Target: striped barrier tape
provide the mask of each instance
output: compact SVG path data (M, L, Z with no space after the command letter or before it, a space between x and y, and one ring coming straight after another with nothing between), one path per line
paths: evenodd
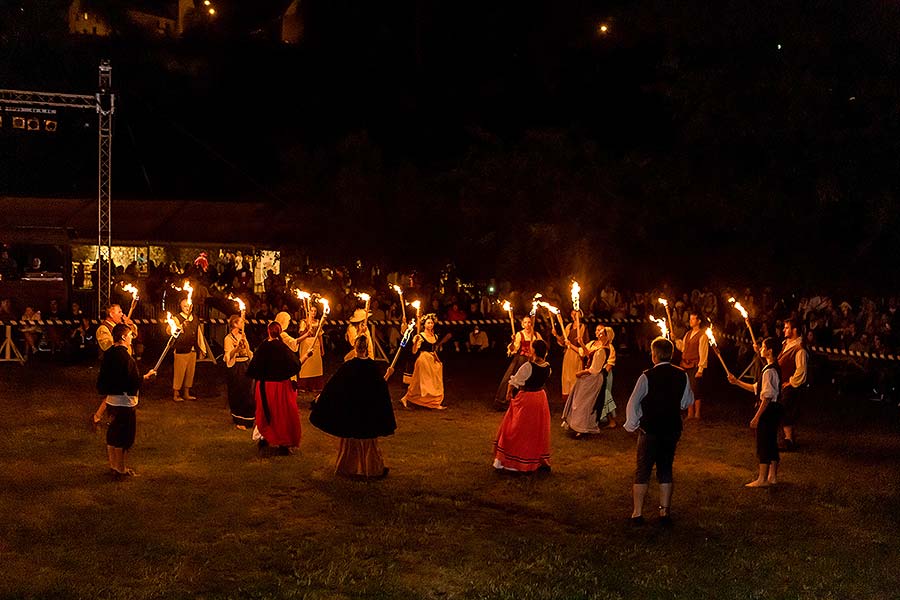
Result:
M900 356L893 354L883 353L863 352L815 345L807 347L808 351L818 354L834 356L894 361L900 361ZM0 326L49 326L80 325L81 321L65 319L18 320L0 321ZM509 319L467 319L463 320L442 320L440 324L455 325L509 325ZM581 322L588 323L625 324L650 324L644 319L630 318L606 319L586 318ZM405 325L401 319L371 320L368 322L373 325ZM324 328L350 325L348 320L341 319L337 320L327 319ZM134 324L167 324L165 319L133 319ZM750 344L749 337L726 334L723 338L739 343ZM266 325L271 321L262 319L246 319L247 324L260 325ZM227 324L227 319L210 318L202 321L211 324ZM97 319L90 319L91 324L98 324L103 321Z

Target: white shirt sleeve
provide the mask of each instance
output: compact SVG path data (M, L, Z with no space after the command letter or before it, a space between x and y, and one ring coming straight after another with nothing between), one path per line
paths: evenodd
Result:
M704 370L708 367L709 341L705 334L700 333L701 337L699 343L699 357L698 370L702 372Z
M518 388L523 387L525 383L532 373L532 366L531 362L525 362L510 379L509 383Z
M777 374L775 373L775 369L768 369L764 372L761 384L762 386L762 390L760 396L767 399L770 402L777 401L778 394L779 392Z
M606 359L606 350L603 348L598 348L593 354L589 370L591 374L595 374L599 373L603 370L603 366Z
M626 422L623 429L632 433L638 429L642 415L642 411L641 402L648 392L648 381L645 374L641 374L636 383L626 407Z
M807 352L802 348L795 354L795 371L790 378L789 382L792 387L800 387L806 383L807 375L807 360L808 362Z

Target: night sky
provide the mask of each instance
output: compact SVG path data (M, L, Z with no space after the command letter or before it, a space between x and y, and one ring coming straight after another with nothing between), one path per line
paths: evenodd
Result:
M898 283L891 264L900 236L898 205L900 7L872 1L803 3L765 2L374 2L330 0L304 1L305 39L294 47L268 40L267 21L285 2L217 2L220 18L177 41L151 40L126 33L102 40L68 35L65 2L12 0L0 8L0 87L82 93L95 91L98 59L111 58L118 101L114 145L114 197L127 198L250 200L270 202L274 218L295 220L302 245L313 244L324 261L370 256L401 267L429 269L451 260L472 277L551 278L590 271L625 288L670 284L726 283L881 291ZM0 195L92 197L96 180L96 117L61 114L59 131L49 136L0 130Z

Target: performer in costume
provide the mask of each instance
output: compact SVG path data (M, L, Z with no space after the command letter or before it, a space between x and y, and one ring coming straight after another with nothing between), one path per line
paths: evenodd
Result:
M256 405L255 416L256 428L260 437L259 446L261 454L267 454L266 447L277 447L278 454L285 455L290 454L290 448L299 447L301 436L301 428L295 393L291 380L300 370L299 356L289 348L281 339L281 326L276 322L271 322L267 327L268 339L259 346L248 366L247 375L255 380L254 393Z
M550 470L550 415L545 386L552 370L546 360L548 347L545 341L535 340L529 347L529 362L524 363L508 381L506 398L509 405L499 428L495 444L493 465L495 469L522 472L533 472L537 470Z
M704 320L698 312L692 311L689 314L689 324L690 328L685 334L683 339L676 342L677 349L682 352L681 361L679 365L688 375L694 397L694 403L688 408L687 419L695 418L699 420L701 416L700 412L703 395L703 374L708 364L709 341L702 328Z
M566 349L563 359L561 376L562 394L563 400L567 399L576 381L576 373L582 370L584 364L586 336L586 326L580 322L576 331L575 322L576 313L580 316L580 311L573 310L571 314L573 321L565 327L563 334L557 337L557 343Z
M795 319L791 318L784 321L784 347L777 359L780 368L781 380L781 400L783 407L783 419L784 449L788 451L795 451L795 428L799 412L808 386L807 379L808 354L802 345L802 339Z
M157 371L151 370L141 377L136 363L131 355L130 347L134 333L130 326L121 323L114 326L112 332L114 343L104 354L97 381L98 392L106 398L95 413L93 420L98 423L105 412L110 417L106 436L108 459L110 468L117 479L135 475L134 471L126 466L127 455L134 442L136 433L136 408L142 381L151 378Z
M368 345L368 350L367 357L374 359L375 357L373 338L372 333L368 325L368 315L365 309L357 308L349 320L346 332L346 338L352 348L344 357L345 362L351 360L356 357L355 345L356 339L362 336L366 336Z
M562 426L575 432L577 437L583 434L600 433L600 423L606 421L609 428L615 427L615 404L612 398L612 371L616 361L615 348L610 344L614 334L613 328L600 325L595 330L596 339L586 346L588 367L576 373L576 382L567 400L562 416Z
M132 330L133 338L137 338L138 334L138 330L137 326L122 310L120 304L110 304L107 309L107 316L98 326L95 335L102 359L106 352L114 346L115 342L113 332L116 325L125 324ZM102 402L100 408L94 416L92 416L90 424L92 431L96 431L98 425L102 419L105 409L106 403ZM129 354L133 354L133 350L132 343L129 342L126 347Z
M340 438L336 463L336 474L356 478L378 478L386 476L388 472L376 438L391 435L397 429L387 384L373 360L367 357L368 341L361 336L356 341L356 357L341 365L325 386L322 392L312 406L310 417L311 424L325 432Z
M437 317L432 313L422 317L423 331L415 336L413 343L412 353L416 358L412 377L407 392L400 400L404 407L411 403L424 407L440 410L447 409L441 405L444 397L443 374L443 365L437 353L438 336L434 331L434 327Z
M181 300L179 313L173 317L182 332L174 343L173 401L180 402L186 400L197 400L190 393L194 378L198 351L204 358L207 354L207 348L198 321L193 314L193 306L186 298Z
M249 363L253 356L244 332L244 319L239 315L232 315L228 320L229 332L225 337L223 344L224 348L224 358L227 369L227 395L232 418L236 428L241 430L245 430L253 426L255 413L255 402L251 383L246 376Z
M756 451L759 465L758 478L746 484L745 487L764 487L777 484L777 475L780 458L777 439L778 430L781 419L781 405L778 400L781 393L780 370L775 358L781 349L781 342L773 338L766 338L761 344L760 355L767 364L762 370L760 379L755 383L751 384L740 381L731 373L728 377L729 382L757 395L757 407L756 412L750 423L750 427L756 430Z
M107 315L97 328L96 337L100 350L104 352L111 348L115 344L112 332L114 327L119 324L127 324L132 330L134 337L138 336L138 329L136 324L124 314L119 304L111 304L107 309ZM128 349L129 353L133 352L129 344Z
M513 338L507 349L507 353L512 359L502 379L495 396L495 406L502 411L508 404L507 393L510 377L516 373L520 367L527 363L531 354L531 346L533 342L542 339L539 333L534 330L533 321L530 316L526 316L521 319L522 328Z
M688 378L682 369L670 364L675 349L670 341L658 336L651 344L651 359L654 366L639 377L626 407L627 420L623 428L629 432L638 432L636 459L637 463L633 488L633 509L630 521L635 525L643 525L643 505L648 490L650 477L654 464L659 485L659 514L661 524L671 524L670 510L673 485L673 465L676 448L683 428L681 415L694 401Z
M300 332L307 335L301 340L299 352L301 356L312 355L302 364L298 379L299 390L303 392L318 393L322 391L324 382L323 372L324 342L322 338L314 335L318 327L318 307L312 304L307 319L301 324L303 328Z
M287 330L291 322L291 317L289 313L282 311L277 313L274 320L280 325L281 329L280 340L293 352L301 354L301 343L309 337L313 333L308 329L303 330L296 339L288 334Z

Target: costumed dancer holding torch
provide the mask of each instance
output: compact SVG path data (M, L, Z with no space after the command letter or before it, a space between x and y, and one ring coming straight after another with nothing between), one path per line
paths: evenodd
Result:
M601 432L601 423L605 422L608 429L616 427L615 414L616 406L611 394L612 384L612 370L616 362L615 348L611 344L615 334L613 328L598 325L595 332L596 338L585 347L587 354L587 367L575 373L576 381L568 398L562 416L562 427L575 432L576 437L586 434L592 434Z
M580 321L581 313L573 309L571 312L572 322L563 328L561 316L559 320L563 334L557 337L557 343L566 349L563 358L561 379L563 400L567 399L576 381L576 374L583 369L584 359L586 354L585 345L587 341L586 328Z
M120 323L114 326L112 332L114 343L104 354L97 381L97 390L105 399L92 418L95 423L99 422L105 413L109 419L106 438L109 466L115 479L121 479L137 474L126 465L127 456L135 440L136 428L136 408L142 381L152 377L157 373L153 368L141 377L136 363L131 354L130 347L134 333L128 325Z
M417 355L412 376L407 393L400 400L405 409L411 403L422 407L440 410L447 409L442 404L444 396L443 373L443 366L437 352L438 337L434 330L437 319L436 315L431 313L422 317L422 331L416 335L413 341L412 355Z
M198 399L189 393L193 386L198 352L204 357L209 353L206 344L201 332L199 321L193 314L192 294L194 290L186 280L182 288L188 295L180 301L180 312L174 316L174 320L181 333L174 341L173 401L178 402Z
M412 347L409 343L404 346L401 343L401 348L399 360L402 370L402 382L408 386L411 382L415 364L416 357L412 351ZM412 321L415 326L415 330L417 334L421 332L421 300L416 300L410 304L416 311L415 319ZM403 313L405 319L405 309Z
M351 360L357 356L355 348L357 338L364 335L366 336L369 349L368 354L368 358L375 359L373 336L368 324L370 296L368 294L360 293L356 296L365 302L365 308L356 308L352 316L350 317L346 332L346 339L350 345L351 349L344 357L345 362Z
M315 335L319 327L318 307L310 304L307 309L307 319L301 324L304 328L301 332L313 334L301 340L299 353L302 357L309 355L308 359L302 362L298 380L299 389L301 392L318 393L322 391L324 383L324 342L321 336Z
M780 457L777 439L779 425L782 415L780 367L775 358L781 350L781 342L773 338L765 338L760 349L760 356L766 363L759 380L753 384L740 381L732 374L728 374L729 382L757 396L756 412L750 422L750 427L756 430L756 451L758 459L758 478L744 485L751 488L764 487L776 484Z
M689 329L682 340L676 340L677 349L681 351L681 360L679 365L688 375L694 397L694 403L688 408L687 419L701 419L701 404L703 396L703 375L708 365L709 340L702 329L703 317L696 311L691 311L689 315Z
M512 308L508 300L504 305L504 309L509 313L511 325L513 329L512 341L507 348L507 355L512 359L502 378L494 399L495 408L499 410L505 410L508 405L508 393L510 379L524 364L528 362L532 354L531 347L533 342L542 339L539 333L535 331L532 318L527 315L521 319L522 330L515 333Z
M245 304L240 298L231 298L238 303L240 310L240 315L231 315L228 320L229 332L225 337L223 342L225 363L227 368L227 396L231 414L235 427L240 430L246 430L253 427L255 414L255 401L253 395L252 383L247 377L246 373L253 354L245 334Z

